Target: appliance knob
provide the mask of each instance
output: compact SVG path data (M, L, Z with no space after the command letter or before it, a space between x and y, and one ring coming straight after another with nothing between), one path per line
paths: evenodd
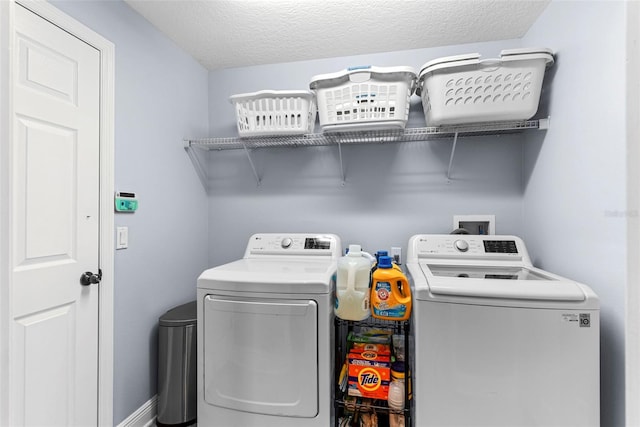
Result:
M281 242L281 246L284 250L285 249L289 248L292 244L293 242L291 238L283 238Z
M456 249L461 252L465 252L468 251L469 247L469 244L464 240L456 240L454 244Z

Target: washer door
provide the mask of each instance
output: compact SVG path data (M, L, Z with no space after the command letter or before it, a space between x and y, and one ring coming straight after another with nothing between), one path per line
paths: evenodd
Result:
M234 410L271 415L312 418L318 414L318 369L317 302L310 300L256 299L207 295L204 301L203 319L204 353L204 395L206 403Z

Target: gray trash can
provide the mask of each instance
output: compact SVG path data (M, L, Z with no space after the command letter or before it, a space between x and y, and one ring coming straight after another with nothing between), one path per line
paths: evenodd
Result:
M159 318L158 363L158 385L157 426L186 426L196 422L197 406L197 389L196 385L197 377L197 350L196 339L197 315L196 300L173 308Z

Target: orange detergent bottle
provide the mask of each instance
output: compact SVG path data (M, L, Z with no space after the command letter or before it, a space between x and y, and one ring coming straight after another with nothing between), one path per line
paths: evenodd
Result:
M388 256L380 256L378 262L377 268L373 273L370 299L372 315L375 318L386 320L395 320L399 321L409 319L411 313L412 301L410 287L407 279L401 270L393 267L392 258Z

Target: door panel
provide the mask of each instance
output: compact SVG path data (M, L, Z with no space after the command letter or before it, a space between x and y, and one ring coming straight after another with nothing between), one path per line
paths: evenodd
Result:
M75 259L77 237L75 233L77 202L73 189L77 181L76 165L77 161L77 131L53 124L18 116L16 123L16 148L21 175L16 178L21 203L16 207L17 213L16 217L18 237L15 256L17 267L37 267L49 262Z
M20 56L20 67L18 76L20 84L68 102L77 106L78 62L22 34L18 40Z
M99 109L100 55L97 50L16 3L13 60L14 131L12 143L13 183L11 194L12 218L12 300L13 326L11 385L11 425L96 425L98 402L98 285L82 286L79 278L84 271L98 272L99 264Z
M59 426L70 425L73 419L74 389L67 381L73 371L75 363L74 350L76 313L73 304L16 319L16 333L17 359L16 374L25 391L29 392L31 398L24 401L24 425L40 426L51 425ZM46 411L35 405L47 402ZM46 352L41 351L44 344L47 348Z

